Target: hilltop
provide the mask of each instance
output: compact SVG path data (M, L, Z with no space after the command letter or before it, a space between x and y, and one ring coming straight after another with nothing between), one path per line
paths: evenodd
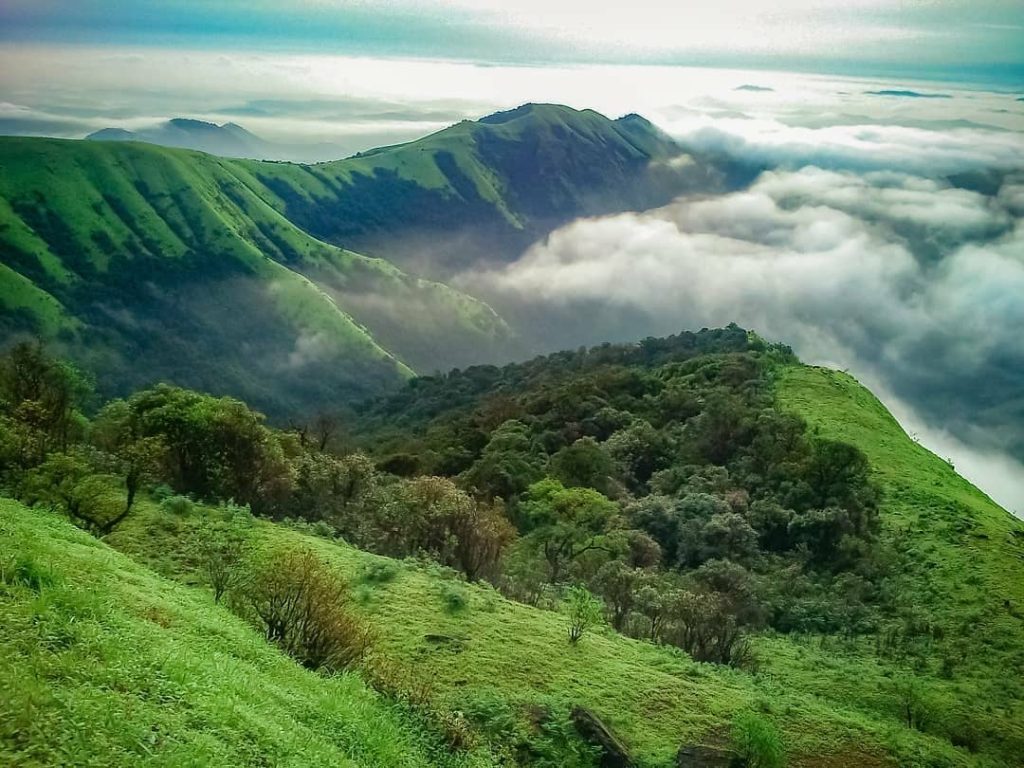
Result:
M527 104L515 109L455 125L417 141L358 154L352 158L309 166L262 166L250 170L280 197L286 215L306 230L329 242L348 245L442 279L475 263L508 261L558 226L580 216L654 207L668 202L686 189L710 189L719 183L715 172L697 164L675 164L669 161L683 154L678 145L644 118L631 114L614 121L596 112L549 104Z

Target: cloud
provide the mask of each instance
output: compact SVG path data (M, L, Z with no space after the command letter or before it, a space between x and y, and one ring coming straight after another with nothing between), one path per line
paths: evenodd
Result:
M928 177L949 175L985 169L1011 170L1021 167L1021 138L1019 133L967 128L940 130L894 124L881 124L864 121L858 124L831 124L820 127L789 125L776 118L736 120L703 117L678 120L666 127L691 151L725 157L756 166L794 169L811 165L826 169L858 171L894 171Z
M1005 451L1024 456L1024 405L1019 396L1019 379L1024 363L1024 226L1018 216L1024 197L1018 183L1009 183L993 198L935 180L888 172L855 173L806 168L766 172L748 189L705 199L682 199L660 210L579 221L557 231L506 268L463 277L463 284L485 294L504 313L533 320L534 328L549 334L555 320L586 313L587 342L635 337L735 322L791 344L805 360L843 368L880 385L898 401L912 403L923 424L944 424L935 445L964 458L973 449L972 466L980 466L978 455L1000 455L1002 467L1021 468ZM986 486L1003 504L1020 504L1003 494L1024 479L1024 472L1011 483ZM561 346L569 340L548 336L541 343ZM935 242L929 250L918 241L928 234Z

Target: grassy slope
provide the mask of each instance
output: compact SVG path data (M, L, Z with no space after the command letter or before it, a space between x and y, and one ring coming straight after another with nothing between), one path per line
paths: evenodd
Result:
M0 764L11 766L108 766L163 765L392 766L469 765L472 760L443 758L433 741L404 713L366 688L359 678L349 674L326 679L304 670L270 647L236 617L214 605L207 595L161 578L51 514L0 500L0 729ZM17 582L16 562L23 572L42 573L44 584L39 590Z
M1006 756L1024 751L1024 680L1011 670L1024 670L1024 525L960 476L944 461L909 438L877 398L848 375L823 368L793 367L783 373L778 388L781 405L800 414L824 436L847 441L866 451L883 492L883 535L905 558L901 595L909 607L926 611L945 634L948 645L966 652L949 680L938 673L940 661L937 653L925 668L914 670L951 721L947 726L953 732L970 730L1000 736ZM893 705L884 695L895 668L879 663L870 650L850 644L838 649L808 643L794 650L778 643L771 646L774 669L807 690L826 688L863 711L878 711ZM815 671L813 677L799 671L808 666Z
M389 264L321 243L295 227L266 201L273 196L242 165L198 153L137 144L11 138L0 140L0 250L5 268L0 275L0 314L19 317L21 326L53 336L63 331L72 350L92 344L105 365L123 370L131 366L118 353L132 349L138 326L150 320L164 332L170 320L188 326L169 330L174 339L204 333L215 347L218 331L228 334L224 314L241 326L221 343L227 359L243 350L241 363L259 356L242 346L257 321L268 325L260 338L280 337L262 352L281 361L304 339L314 339L321 368L343 372L342 385L363 385L363 395L410 372L401 358L433 370L424 348L436 353L445 338L457 348L479 348L508 337L508 330L489 307L443 285L411 278ZM147 373L158 376L176 372L154 359L128 354L157 368ZM235 389L267 408L264 392ZM198 359L193 368L217 361ZM102 334L81 333L91 325ZM112 330L117 341L103 336Z

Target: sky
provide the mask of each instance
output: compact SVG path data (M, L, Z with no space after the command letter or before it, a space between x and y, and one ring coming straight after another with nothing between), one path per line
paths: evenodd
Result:
M341 55L393 56L517 63L633 63L757 67L849 74L891 75L1018 83L1024 71L1020 53L1024 24L1024 6L1017 0L727 0L712 2L633 0L628 3L600 3L587 0L296 0L286 3L269 0L6 0L0 6L0 40L186 48L305 52Z
M1017 0L816 0L597 3L592 0L303 0L285 3L262 0L0 0L0 133L81 137L104 127L143 128L177 116L238 123L271 141L318 144L323 160L416 138L451 124L531 101L597 109L609 116L642 113L697 156L710 154L766 171L747 188L676 201L664 209L572 222L507 266L457 276L459 286L484 296L504 312L566 329L565 347L736 322L791 344L806 361L849 370L879 395L911 433L1011 510L1024 514L1024 412L1019 393L1024 366L1024 52L1024 2ZM604 321L573 324L572 316Z

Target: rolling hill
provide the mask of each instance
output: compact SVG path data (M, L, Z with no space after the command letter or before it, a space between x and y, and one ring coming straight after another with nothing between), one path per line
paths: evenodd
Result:
M430 370L467 359L466 355L504 344L511 336L501 320L485 305L439 284L407 276L389 263L324 244L298 229L266 202L267 191L243 167L212 156L142 144L24 139L0 140L0 230L2 327L6 336L35 332L55 341L96 376L104 392L123 392L162 378L213 391L242 395L275 415L362 396L396 385L416 368Z
M332 144L319 143L307 144L293 144L269 141L254 134L236 123L215 124L206 121L186 118L174 118L156 125L132 130L117 128L105 128L87 135L85 140L100 141L126 141L145 142L167 147L189 149L225 157L302 162L311 162L341 156L341 151Z
M683 158L681 148L644 118L631 114L613 121L592 110L579 111L560 105L529 104L474 121L465 121L411 143L369 151L344 160L308 166L272 165L249 166L251 172L276 193L288 218L321 239L383 257L441 280L475 263L508 261L558 226L580 216L648 208L666 203L685 190L710 189L721 183L715 171Z
M1024 565L1024 526L908 437L874 396L846 374L775 357L768 380L776 409L805 418L815 439L846 441L864 453L880 491L880 538L889 559L877 631L758 631L752 637L758 665L741 669L695 661L679 649L595 627L576 645L566 642L566 617L553 606L522 604L419 557L398 561L360 551L318 525L273 523L234 507L196 504L183 512L148 500L101 542L74 528L54 512L0 500L0 651L0 758L13 765L51 764L102 765L225 763L236 765L589 766L614 764L587 749L571 723L581 707L601 720L636 768L693 766L694 749L720 761L738 717L750 712L777 725L789 766L958 766L982 768L1017 765L1024 740L1024 692L1017 674L1024 652L1021 569ZM378 424L425 441L453 416L485 430L488 417L522 403L540 418L576 428L574 407L610 414L601 398L625 391L639 410L658 393L637 383L662 381L670 394L684 381L725 373L740 356L765 352L762 341L732 329L560 354L505 368L479 367L424 381L369 409L364 434L387 452ZM364 672L316 676L271 648L224 606L215 604L195 561L211 525L230 519L245 527L259 545L307 548L349 581L381 654L429 701L429 719L363 683ZM575 402L560 401L557 388L577 377L586 381ZM454 721L472 733L455 747L440 742ZM914 638L912 653L891 653L892 634Z
M464 122L411 144L379 149L346 160L311 166L236 160L130 141L69 141L27 138L0 138L0 329L5 335L40 334L95 374L103 393L124 393L161 378L213 392L239 395L275 416L293 415L329 403L350 402L398 384L409 375L522 354L511 330L487 305L437 282L408 275L402 268L442 277L479 259L504 260L572 216L662 203L684 186L707 183L711 175L693 164L672 163L680 150L644 119L634 115L615 120L554 105L529 105L474 122ZM188 122L175 131L196 132Z

